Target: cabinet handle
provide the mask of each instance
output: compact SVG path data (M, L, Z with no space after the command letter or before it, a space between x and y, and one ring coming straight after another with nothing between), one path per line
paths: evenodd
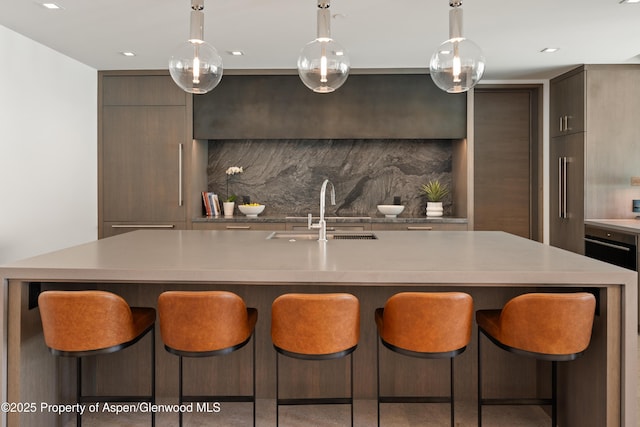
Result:
M562 215L563 187L563 161L562 163L563 158L562 157L558 157L558 217L562 219Z
M183 181L182 183L183 177L183 145L181 142L178 146L178 206L183 206Z
M631 250L630 248L610 243L592 239L590 238L585 237L583 241L599 245L604 246L618 250L624 251L626 252L630 252Z
M566 115L564 117L564 131L568 131L569 129L568 123L569 117L570 116Z
M568 217L567 204L567 197L568 199L567 190L567 179L568 157L559 157L559 178L558 182L559 186L558 190L559 194L559 217L564 219Z
M559 119L559 131L562 132L564 131L564 123L563 116L560 116Z
M226 228L228 230L250 230L251 228L251 226L243 226L227 225Z
M176 227L172 224L114 224L110 226L113 228L123 228L121 229L130 228L142 228L149 229L153 228L158 229L165 229L172 228Z
M407 226L407 230L420 230L429 231L433 230L433 227L427 226Z

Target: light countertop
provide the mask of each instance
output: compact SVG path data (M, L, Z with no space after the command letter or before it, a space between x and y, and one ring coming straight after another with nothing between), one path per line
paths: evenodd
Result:
M29 322L37 324L37 316L27 311L21 312L16 306L26 307L24 285L31 281L77 283L81 286L90 282L143 286L150 292L156 291L153 285L200 284L234 286L256 285L251 291L268 295L269 286L291 286L297 290L308 284L343 286L364 296L379 289L399 286L473 288L476 296L490 295L498 288L528 287L557 289L561 288L606 287L605 323L599 322L600 333L594 339L590 356L571 364L578 369L570 372L571 384L585 383L587 376L599 384L598 391L579 386L566 401L570 403L566 410L570 419L585 419L584 401L589 402L586 418L609 411L607 426L636 425L637 393L637 273L576 254L503 232L461 231L404 232L376 231L377 240L331 240L323 243L316 240L267 240L268 231L177 231L139 230L0 266L0 275L9 286L9 307L14 307L4 325L4 332L9 338L8 353L25 355L6 367L9 377L4 384L12 384L26 372L34 372L32 359L36 357L31 347L32 337L21 333L21 316L29 316ZM40 388L13 388L7 385L11 397L18 401L28 401L38 395ZM358 363L360 383L375 375L369 371L367 363ZM358 352L369 355L373 361L373 350L364 344ZM266 349L270 344L267 332L259 345ZM50 356L41 347L37 356L50 361ZM261 365L262 375L270 375L271 368ZM33 425L42 425L37 413ZM48 376L36 370L36 378ZM360 391L369 389L357 382Z
M164 231L140 230L31 258L0 267L0 276L9 279L41 280L174 281L222 281L246 283L288 282L367 283L531 283L636 284L636 273L543 244L502 232L482 232L434 231L429 233L384 231L376 232L378 240L333 240L323 243L313 240L267 240L268 231Z

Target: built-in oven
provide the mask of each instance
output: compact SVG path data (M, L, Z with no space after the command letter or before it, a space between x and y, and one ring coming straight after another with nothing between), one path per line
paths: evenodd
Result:
M635 234L613 231L587 225L585 228L585 255L589 257L610 263L615 265L637 271L637 239Z

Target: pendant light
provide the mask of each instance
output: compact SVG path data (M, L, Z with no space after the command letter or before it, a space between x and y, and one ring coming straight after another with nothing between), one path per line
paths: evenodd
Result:
M300 53L297 64L299 76L304 84L316 93L329 93L334 91L344 84L348 76L350 68L350 62L345 50L342 46L331 38L330 29L330 2L325 0L318 0L317 23L317 38L304 46Z
M463 12L461 6L463 0L450 0L451 9L449 13L449 39L442 43L432 56L430 62L430 74L435 84L444 91L451 93L459 93L466 92L477 84L482 77L485 67L485 59L481 50L475 43L463 36L462 32Z
M204 94L216 87L222 78L223 70L222 59L214 47L204 41L204 0L191 0L190 36L187 42L181 44L169 61L169 69L171 76L177 85L185 91L194 94Z

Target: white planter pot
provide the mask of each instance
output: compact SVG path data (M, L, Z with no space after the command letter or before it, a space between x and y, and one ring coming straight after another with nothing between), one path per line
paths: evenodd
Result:
M426 216L429 217L439 217L443 216L443 203L441 202L427 202L426 212Z
M227 217L232 217L234 213L235 202L223 202L223 206L224 216Z

